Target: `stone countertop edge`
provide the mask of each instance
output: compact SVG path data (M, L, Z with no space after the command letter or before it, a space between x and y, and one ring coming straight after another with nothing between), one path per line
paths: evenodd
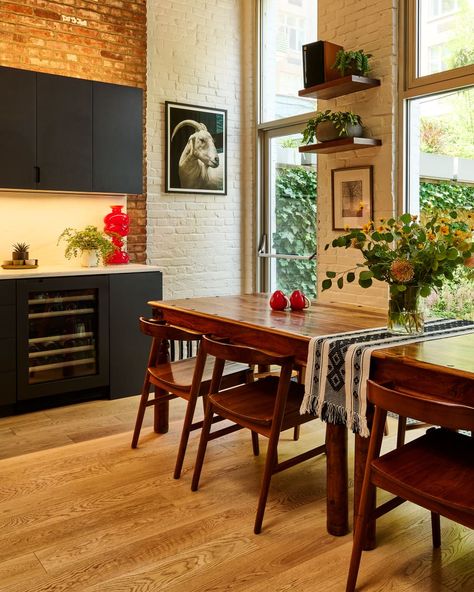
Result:
M128 273L151 272L162 271L159 267L151 265L139 264L132 264L102 266L87 268L78 266L64 265L41 265L37 268L21 270L7 270L0 268L0 280L5 279L20 279L48 277L73 276L82 275L107 275L119 273Z

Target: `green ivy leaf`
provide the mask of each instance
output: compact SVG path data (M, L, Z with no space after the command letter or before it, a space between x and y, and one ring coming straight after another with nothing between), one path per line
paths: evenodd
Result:
M343 278L342 276L338 278L337 283L338 288L341 289L343 288Z
M329 279L324 279L322 283L322 290L324 291L330 289L332 286L332 281Z
M369 270L364 270L366 271L362 271L359 276L359 279L364 281L369 279L373 277L373 272Z
M363 288L367 288L371 286L373 282L372 283L372 279L369 279L363 280L359 278L359 282L358 280L359 285Z
M403 224L408 225L411 221L411 214L408 213L404 213L400 218L401 222L403 222Z
M331 271L327 271L326 273L326 277L329 278L335 278L336 276L336 272Z
M348 283L352 283L355 279L355 273L351 272L350 271L347 275L346 279Z

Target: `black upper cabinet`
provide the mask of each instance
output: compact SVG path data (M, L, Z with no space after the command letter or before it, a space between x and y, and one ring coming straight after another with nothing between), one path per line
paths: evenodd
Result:
M92 82L73 78L42 74L37 74L37 164L39 168L38 189L74 191L92 191Z
M36 101L36 73L24 70L16 70L0 66L0 186L6 188L19 188L31 189L35 188L36 144L35 139Z
M141 89L8 68L0 66L0 188L33 189L82 192L142 193L143 142L142 95Z
M93 82L93 191L100 192L120 192L132 194L142 193L143 189L142 166L143 162L141 129L143 120L142 111L143 98L141 89L110 84Z

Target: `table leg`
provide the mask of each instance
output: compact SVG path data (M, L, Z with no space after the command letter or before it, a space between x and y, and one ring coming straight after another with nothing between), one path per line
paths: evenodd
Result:
M356 516L358 510L366 462L369 445L369 438L362 437L356 434L355 439L354 479L354 516ZM375 519L367 523L365 534L364 550L373 550L376 546L376 536ZM375 488L370 503L370 511L374 511L376 503Z
M327 424L326 429L327 478L327 529L330 534L337 536L341 536L349 533L348 516L348 479L347 456L347 428L342 425Z

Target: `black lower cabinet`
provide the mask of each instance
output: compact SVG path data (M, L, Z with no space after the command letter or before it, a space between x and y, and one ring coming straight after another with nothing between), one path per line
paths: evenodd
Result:
M150 316L150 310L146 303L150 300L161 300L162 296L161 278L161 274L151 272L145 273L116 274L110 277L110 398L119 398L140 392L144 376L150 345L150 340L140 332L138 318L142 316Z
M16 325L15 321L16 309L16 284L15 280L4 280L0 285L0 406L14 404L17 398L16 383Z
M27 279L0 281L0 408L16 404L22 411L35 401L37 407L42 401L49 406L83 398L111 397L116 398L138 394L141 388L150 340L139 332L138 316L149 314L147 301L162 298L162 277L159 271L142 272Z

